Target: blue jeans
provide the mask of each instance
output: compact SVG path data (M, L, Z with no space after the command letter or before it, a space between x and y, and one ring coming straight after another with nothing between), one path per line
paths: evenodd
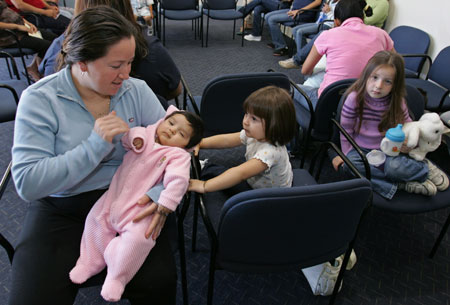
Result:
M298 84L298 85L306 94L310 99L313 105L314 110L315 109L318 101L318 88L315 88ZM294 104L296 108L298 107L302 107L309 111L309 107L305 97L296 90L294 90Z
M295 20L286 14L290 9L281 9L276 11L266 14L265 19L269 27L271 35L272 41L276 49L285 48L286 44L284 38L283 33L282 33L279 25L282 23ZM305 13L298 16L297 20L301 22L309 22L313 21L314 17L310 14Z
M318 32L319 26L318 24L313 24L309 23L307 24L303 24L298 26L293 29L294 38L296 43L297 51L293 56L294 62L298 65L302 65L306 59L313 46L315 41L319 36L322 31ZM308 43L306 40L307 36L316 33L312 39ZM323 29L326 30L330 29L330 27L324 24ZM315 25L315 30L313 30L313 25Z
M422 182L426 180L428 175L428 166L426 161L417 161L404 154L401 154L395 157L386 156L386 160L384 164L384 170L380 167L370 166L371 176L371 182L373 190L387 199L392 199L397 190L398 184L400 182L418 181ZM353 148L347 155L347 156L361 174L365 175L364 165L358 153ZM366 155L371 149L361 148L361 149ZM344 170L351 173L350 169L344 164Z
M280 1L278 0L253 0L252 2L248 3L246 7L242 7L238 10L246 16L254 11L253 19L252 34L254 36L261 36L262 30L262 20L261 18L263 13L274 11L279 9Z

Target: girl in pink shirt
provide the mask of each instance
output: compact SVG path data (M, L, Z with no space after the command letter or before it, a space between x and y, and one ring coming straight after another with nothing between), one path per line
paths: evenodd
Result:
M151 239L148 235L150 225L154 216L135 222L146 207L137 203L141 194L150 190L153 186L162 181L165 189L161 193L158 200L158 213L165 215L175 210L187 189L189 181L190 161L190 155L185 149L193 147L200 142L203 132L203 125L201 119L193 114L177 110L174 106L169 106L166 117L155 124L145 127L135 127L128 131L122 138L122 144L128 151L125 155L122 163L115 174L109 188L95 204L87 216L81 243L80 256L75 266L70 272L70 279L75 283L80 284L101 271L107 266L107 275L100 294L108 301L119 301L126 284L132 279L143 263L155 243L155 238L161 229L156 227Z

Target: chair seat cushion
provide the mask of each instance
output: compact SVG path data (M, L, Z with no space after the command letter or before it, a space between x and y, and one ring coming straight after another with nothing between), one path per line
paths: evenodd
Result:
M410 78L406 78L406 83L411 85L417 88L421 88L426 92L427 98L427 102L426 109L432 111L437 111L441 112L445 111L450 110L450 97L448 96L446 97L441 110L438 109L440 101L446 92L446 89L427 80Z
M408 78L417 78L419 77L418 73L412 70L405 68L405 77Z
M437 195L429 197L422 195L408 193L404 191L398 191L395 195L392 200L388 200L373 192L373 206L384 209L402 213L413 214L420 213L437 210L443 208L450 206L450 189L446 189L448 190L442 192L438 192Z
M233 9L221 10L212 10L204 9L203 11L205 15L209 15L209 17L213 19L224 20L233 20L241 18L243 18L243 14L240 12Z
M162 9L161 12L163 16L168 19L177 20L189 20L202 17L201 16L201 12L200 12L196 10L166 10Z

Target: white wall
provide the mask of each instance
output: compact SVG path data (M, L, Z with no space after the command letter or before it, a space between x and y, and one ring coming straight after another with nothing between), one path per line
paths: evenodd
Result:
M399 25L406 25L415 27L427 32L430 36L431 42L428 54L434 59L438 52L445 47L450 46L450 20L449 16L450 8L450 0L390 0L390 7L389 16L386 25L386 30L387 32Z

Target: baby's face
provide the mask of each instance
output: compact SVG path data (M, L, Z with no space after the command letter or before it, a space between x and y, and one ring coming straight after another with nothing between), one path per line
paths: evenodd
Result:
M175 114L162 122L158 127L156 131L158 138L160 144L163 145L184 148L189 142L192 135L193 130L191 126L184 115L180 114Z

